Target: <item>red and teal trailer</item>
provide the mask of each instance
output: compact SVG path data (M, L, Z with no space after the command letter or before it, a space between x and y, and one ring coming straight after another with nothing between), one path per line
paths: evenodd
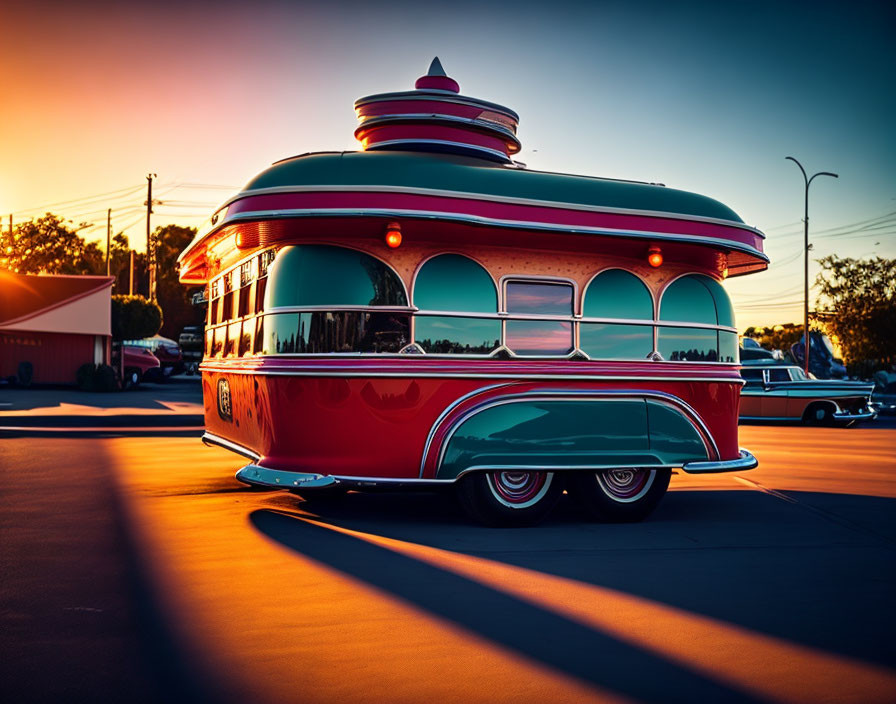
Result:
M355 101L362 151L308 153L275 163L219 208L179 258L181 282L208 286L209 309L202 374L207 443L226 447L250 460L236 478L249 484L308 495L383 487L410 488L453 486L471 516L486 523L525 524L544 518L565 489L605 521L645 518L665 493L673 469L695 474L752 469L758 462L738 444L738 334L723 279L766 269L762 234L714 199L655 184L533 171L516 162L518 115L506 107L463 95L436 60L413 90L373 95Z

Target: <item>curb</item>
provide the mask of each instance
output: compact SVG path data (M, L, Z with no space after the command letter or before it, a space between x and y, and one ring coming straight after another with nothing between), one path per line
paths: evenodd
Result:
M187 428L191 429L204 426L204 416L200 414L151 414L71 416L61 415L0 415L0 429L70 429L120 429L135 428L174 429Z

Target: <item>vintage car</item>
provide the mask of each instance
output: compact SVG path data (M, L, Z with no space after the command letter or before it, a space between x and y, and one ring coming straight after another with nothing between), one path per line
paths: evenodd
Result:
M158 335L138 340L127 340L123 344L133 347L140 347L148 350L160 361L160 368L158 373L151 376L146 376L145 381L164 381L167 377L178 374L184 370L184 361L181 349L177 341Z
M738 444L738 335L723 279L766 269L762 234L716 200L654 184L533 171L516 162L518 114L508 108L462 94L436 60L412 90L366 96L355 102L361 151L305 154L274 163L217 211L179 257L181 283L207 286L209 304L202 375L207 441L249 458L236 477L247 484L291 491L305 497L348 489L452 487L471 516L488 524L530 524L546 516L565 489L602 520L629 521L646 517L665 493L673 469L696 473L750 470L758 461Z
M120 348L113 351L113 367L117 369L121 365L122 370L121 387L127 389L136 389L142 381L149 381L158 380L161 374L159 361L148 348L126 344ZM123 362L118 356L123 352L124 356Z
M806 375L802 368L782 362L769 363L759 360L741 360L744 365L740 372L746 384L740 394L740 420L798 421L809 424L834 424L851 425L857 421L872 419L877 415L870 403L873 384L838 380L818 380Z

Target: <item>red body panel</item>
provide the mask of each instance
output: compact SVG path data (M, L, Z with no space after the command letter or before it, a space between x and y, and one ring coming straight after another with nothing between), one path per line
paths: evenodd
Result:
M428 213L462 214L502 221L525 223L545 223L562 227L600 228L649 233L666 233L682 236L708 237L739 242L761 251L763 238L753 230L708 222L675 218L628 215L615 213L513 204L477 199L383 192L328 192L322 191L247 196L232 203L228 209L228 217L241 213L261 211L284 211L297 210L311 212L330 210L357 210L418 211Z
M464 395L484 390L480 399L531 390L653 391L669 394L688 404L705 424L722 456L709 458L726 460L738 458L737 417L740 377L731 367L692 364L561 362L476 360L370 359L333 360L329 359L259 358L242 362L204 363L203 385L206 425L210 432L247 448L261 456L260 465L279 469L359 477L418 478L429 433L445 410ZM217 409L217 385L220 378L227 378L231 391L232 419L222 418ZM435 477L435 458L449 423L441 423L428 450L423 478Z

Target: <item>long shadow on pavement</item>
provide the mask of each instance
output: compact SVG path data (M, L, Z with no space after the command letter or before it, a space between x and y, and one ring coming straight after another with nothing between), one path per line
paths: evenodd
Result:
M896 624L893 596L896 588L896 499L790 491L791 502L756 491L673 491L648 521L638 524L615 525L590 523L567 501L548 523L529 529L492 529L469 525L448 497L419 494L349 494L341 504L298 503L280 494L268 503L275 510L252 513L253 524L263 533L298 552L383 589L510 647L555 628L564 635L556 642L536 644L530 656L581 676L576 653L589 653L588 668L594 668L593 652L616 653L600 676L603 685L618 667L620 691L648 700L656 694L647 683L637 683L643 690L632 691L636 660L652 657L593 633L576 624L544 614L475 583L358 540L289 516L298 507L315 512L317 521L380 536L476 556L620 591L800 644L886 666L896 666L896 652L889 646ZM703 697L693 675L669 671L669 676L699 697Z
M577 622L475 581L359 539L278 511L263 509L251 513L250 520L260 532L295 551L400 598L438 617L452 622L507 649L584 681L649 702L698 701L750 702L761 701L744 692L725 686ZM631 675L649 670L650 677Z

